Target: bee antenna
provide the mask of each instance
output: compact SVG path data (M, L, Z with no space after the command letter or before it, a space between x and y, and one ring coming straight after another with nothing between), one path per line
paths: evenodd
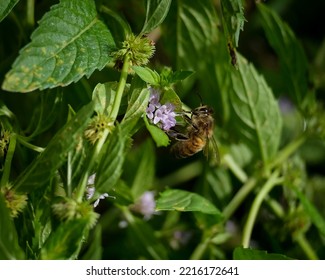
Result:
M200 100L200 105L204 104L203 103L203 100L201 94L200 96L199 92L196 92L196 93Z

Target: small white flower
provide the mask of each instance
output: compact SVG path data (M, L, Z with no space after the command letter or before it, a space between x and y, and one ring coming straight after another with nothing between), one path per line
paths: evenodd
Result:
M86 195L87 200L90 200L94 195L96 190L94 186L95 183L96 173L89 176L87 183L86 192L87 192ZM102 194L101 193L95 202L94 202L93 206L94 208L97 207L101 199L106 199L104 198L110 197L115 199L115 197L111 196L110 196L106 193Z

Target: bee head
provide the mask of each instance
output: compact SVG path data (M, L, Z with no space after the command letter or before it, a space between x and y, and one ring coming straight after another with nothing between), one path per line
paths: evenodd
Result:
M207 105L203 105L193 110L192 114L194 115L209 116L213 114L213 109L207 106Z

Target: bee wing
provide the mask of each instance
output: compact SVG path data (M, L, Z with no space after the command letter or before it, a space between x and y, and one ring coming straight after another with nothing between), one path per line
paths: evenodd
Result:
M207 158L212 164L219 164L220 162L220 156L218 146L216 140L214 136L210 136L212 137L209 137L203 151L204 154Z

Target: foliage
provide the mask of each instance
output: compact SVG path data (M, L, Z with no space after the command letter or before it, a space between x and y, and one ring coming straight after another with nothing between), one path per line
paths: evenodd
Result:
M276 0L264 4L238 0L202 1L178 0L114 1L76 0L61 0L54 4L50 1L27 1L7 0L0 3L0 65L1 81L0 120L1 124L0 145L1 169L0 194L0 259L292 259L320 259L325 257L325 210L322 198L325 193L323 167L325 156L325 112L321 92L325 90L321 78L324 74L324 41L315 34L301 34L295 31L295 22L290 20L291 2ZM186 141L188 130L198 129L190 123L190 110L205 103L214 109L215 131L221 162L215 165L200 152L186 159L176 159L169 149L177 140ZM176 127L164 126L166 118L174 118Z

